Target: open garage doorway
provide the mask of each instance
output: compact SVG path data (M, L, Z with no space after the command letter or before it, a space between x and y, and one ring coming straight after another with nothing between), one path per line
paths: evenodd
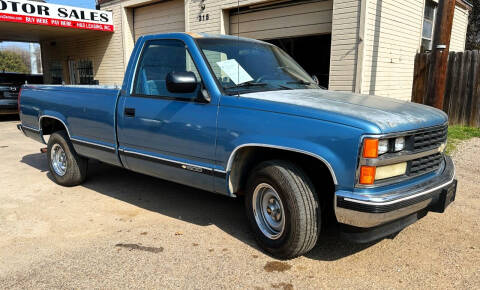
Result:
M316 76L321 86L328 88L331 44L333 0L280 0L278 1L269 1L265 3L240 7L229 11L229 34L267 41L283 49L291 56L311 75Z
M285 51L301 65L311 76L315 76L318 80L320 85L323 87L328 88L329 78L330 57L331 45L331 34L325 34L323 35L305 36L297 37L283 38L268 40L263 40L281 48Z

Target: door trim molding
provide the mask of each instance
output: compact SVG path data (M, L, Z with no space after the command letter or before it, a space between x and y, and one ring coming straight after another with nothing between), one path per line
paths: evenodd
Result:
M222 178L226 178L226 172L218 171L212 168L207 167L194 164L177 161L172 159L164 158L156 156L149 154L141 153L124 149L120 149L119 152L125 156L137 158L142 159L148 161L154 162L184 170L192 171L197 173L209 175Z

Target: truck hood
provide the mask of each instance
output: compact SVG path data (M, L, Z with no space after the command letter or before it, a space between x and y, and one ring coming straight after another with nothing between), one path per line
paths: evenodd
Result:
M383 97L337 92L318 89L303 89L296 90L271 91L243 94L239 97L248 99L268 102L268 108L258 108L277 112L297 115L325 120L362 128L372 133L388 133L405 131L444 124L449 119L443 111L424 105Z

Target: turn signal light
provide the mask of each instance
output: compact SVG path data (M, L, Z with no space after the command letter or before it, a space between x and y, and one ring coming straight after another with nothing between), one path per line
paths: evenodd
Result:
M360 174L359 183L365 185L370 185L374 184L376 171L376 167L370 166L361 166L360 170Z
M365 139L364 142L363 153L363 157L366 158L377 158L378 156L378 146L379 140L377 139Z

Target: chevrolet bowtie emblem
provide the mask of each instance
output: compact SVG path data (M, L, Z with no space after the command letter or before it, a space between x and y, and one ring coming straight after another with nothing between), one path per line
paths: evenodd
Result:
M442 153L444 150L446 146L446 145L447 144L443 143L439 146L438 151L438 152Z

